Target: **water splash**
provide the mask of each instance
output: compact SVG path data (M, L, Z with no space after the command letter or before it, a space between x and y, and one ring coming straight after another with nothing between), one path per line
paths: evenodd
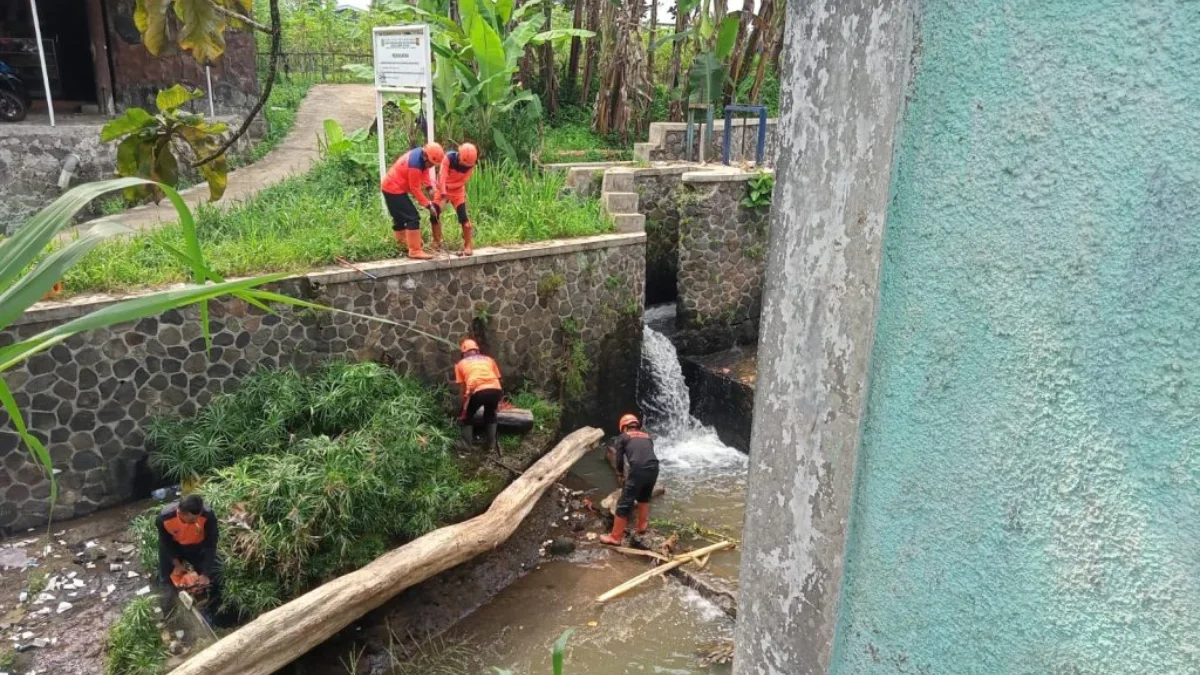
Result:
M690 414L691 400L675 347L665 335L647 326L643 333L642 364L644 386L641 405L646 414L647 428L657 436L656 451L663 464L685 473L691 470L719 468L744 469L747 465L747 456L724 444L713 429L704 425Z

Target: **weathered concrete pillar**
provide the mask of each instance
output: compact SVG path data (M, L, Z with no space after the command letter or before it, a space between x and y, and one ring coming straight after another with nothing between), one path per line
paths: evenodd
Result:
M847 519L864 405L878 291L882 241L896 129L902 110L913 39L913 8L910 0L856 0L845 2L786 2L786 53L783 69L784 90L764 308L760 330L759 367L746 517L735 672L741 674L800 675L825 672L829 665L842 572Z

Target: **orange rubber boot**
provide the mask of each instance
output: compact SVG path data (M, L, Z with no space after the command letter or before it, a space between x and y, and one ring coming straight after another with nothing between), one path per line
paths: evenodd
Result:
M613 529L609 535L604 535L599 538L600 542L607 545L618 546L622 543L627 523L627 517L616 516L614 520Z
M470 222L462 223L463 245L462 256L473 256L473 228Z
M406 230L407 244L407 254L410 259L423 260L431 260L433 256L423 251L422 246L422 238L420 230Z
M407 244L406 235L404 230L393 230L393 233L397 246L403 249L407 249Z
M647 501L646 503L637 503L636 506L637 514L636 533L640 535L647 532L649 525L649 513L650 505Z

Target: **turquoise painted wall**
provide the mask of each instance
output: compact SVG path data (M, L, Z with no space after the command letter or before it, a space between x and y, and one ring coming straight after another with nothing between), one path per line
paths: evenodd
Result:
M1148 0L927 0L922 10L917 67L898 146L884 246L883 284L832 669L834 673L996 674L1200 673L1200 2Z

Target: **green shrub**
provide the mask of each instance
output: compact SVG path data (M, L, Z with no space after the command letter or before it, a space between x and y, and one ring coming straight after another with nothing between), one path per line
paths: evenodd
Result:
M449 451L454 434L440 407L441 393L374 363L330 362L307 378L290 371L260 371L247 378L237 392L217 398L192 419L155 422L151 462L168 475L203 477L203 496L225 523L219 545L226 607L246 617L259 614L331 577L365 565L399 542L416 538L459 516L483 486L463 478ZM143 563L154 569L157 542L151 512L133 524Z
M135 599L125 607L118 621L109 629L106 640L106 652L105 675L159 675L167 657L167 650L162 641L157 624L154 599L148 596Z

